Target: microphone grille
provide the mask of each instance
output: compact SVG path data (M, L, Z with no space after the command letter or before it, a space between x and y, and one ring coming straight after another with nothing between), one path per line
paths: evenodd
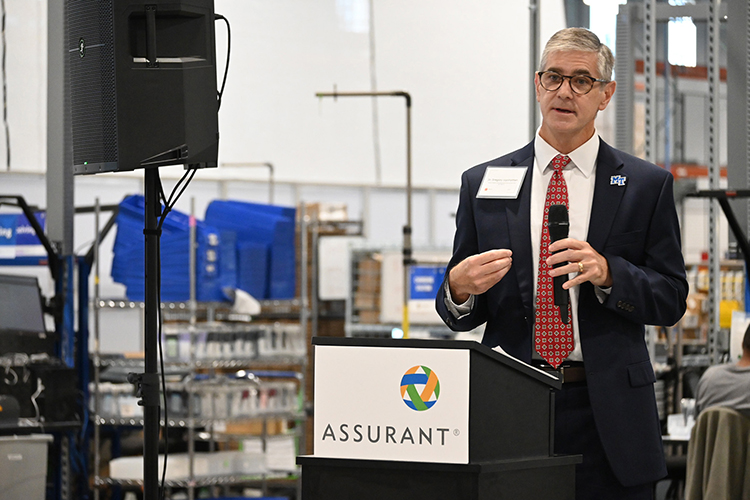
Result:
M549 207L549 211L548 218L555 221L564 222L568 221L568 211L565 205L561 204L554 204Z

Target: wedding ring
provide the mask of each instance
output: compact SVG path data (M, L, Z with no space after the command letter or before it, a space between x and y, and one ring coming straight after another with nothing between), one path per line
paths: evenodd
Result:
M579 261L578 263L579 273L580 274L582 274L584 271L584 267L583 263Z

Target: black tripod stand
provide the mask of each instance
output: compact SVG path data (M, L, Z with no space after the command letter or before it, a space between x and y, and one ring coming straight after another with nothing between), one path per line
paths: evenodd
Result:
M138 393L142 398L139 404L144 407L144 428L143 447L144 467L143 474L144 500L158 500L161 496L159 491L158 466L159 433L160 421L160 401L158 363L158 343L160 304L160 266L159 245L160 231L158 223L161 207L159 198L160 188L159 173L157 168L145 169L145 184L144 188L145 200L144 234L145 240L145 262L144 345L145 371L141 374L130 374L129 381L138 387Z

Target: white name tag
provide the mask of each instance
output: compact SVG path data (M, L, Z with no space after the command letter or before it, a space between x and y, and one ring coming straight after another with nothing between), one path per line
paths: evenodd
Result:
M528 167L524 166L518 167L498 167L490 166L486 168L484 176L478 192L476 198L503 199L516 199L521 187L527 171Z

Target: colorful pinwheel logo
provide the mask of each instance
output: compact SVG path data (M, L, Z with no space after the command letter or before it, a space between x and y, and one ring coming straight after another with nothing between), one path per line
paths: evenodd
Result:
M430 409L438 400L440 393L440 384L437 375L428 366L417 365L406 371L401 380L401 395L405 404L410 408L416 411L424 411Z

